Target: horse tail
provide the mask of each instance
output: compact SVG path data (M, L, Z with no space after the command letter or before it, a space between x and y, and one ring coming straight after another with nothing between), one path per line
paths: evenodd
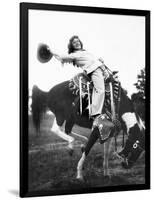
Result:
M42 117L45 112L47 108L47 99L48 95L47 94L49 93L41 91L37 86L33 86L32 93L32 103L31 107L32 109L32 120L33 118L34 127L35 127L37 132L41 131L40 130L40 125Z

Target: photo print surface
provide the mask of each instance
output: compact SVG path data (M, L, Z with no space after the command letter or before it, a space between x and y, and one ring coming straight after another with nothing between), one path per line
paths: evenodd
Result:
M119 190L144 188L146 184L145 137L146 123L145 118L146 96L146 74L147 70L146 61L146 20L145 16L114 14L90 12L83 12L33 9L29 9L28 12L28 193L33 194L74 194L78 193L112 191Z

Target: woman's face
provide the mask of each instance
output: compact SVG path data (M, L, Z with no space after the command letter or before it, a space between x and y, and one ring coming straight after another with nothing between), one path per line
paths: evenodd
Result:
M72 42L72 47L73 45L74 50L80 50L82 48L80 40L78 38L74 38Z

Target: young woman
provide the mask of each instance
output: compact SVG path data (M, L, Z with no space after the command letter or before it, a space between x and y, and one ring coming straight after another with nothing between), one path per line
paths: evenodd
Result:
M104 102L105 94L105 90L104 79L106 79L109 75L105 69L104 63L102 59L97 59L91 54L87 51L83 49L83 44L79 38L78 36L74 36L69 40L68 49L68 55L58 55L57 53L53 52L51 52L56 59L57 59L63 63L74 63L72 64L78 67L81 67L86 74L91 77L91 79L93 82L94 87L92 95L91 115L92 118L94 118L102 113L102 110Z

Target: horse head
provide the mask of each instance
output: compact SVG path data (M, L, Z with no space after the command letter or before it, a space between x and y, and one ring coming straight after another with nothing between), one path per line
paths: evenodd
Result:
M121 95L122 100L120 106L120 114L121 120L127 133L128 137L128 138L124 147L124 148L119 154L123 159L122 166L125 168L131 168L133 165L137 160L141 154L145 149L145 128L143 123L141 119L135 112L132 101L127 97L127 95L122 92L122 97Z

